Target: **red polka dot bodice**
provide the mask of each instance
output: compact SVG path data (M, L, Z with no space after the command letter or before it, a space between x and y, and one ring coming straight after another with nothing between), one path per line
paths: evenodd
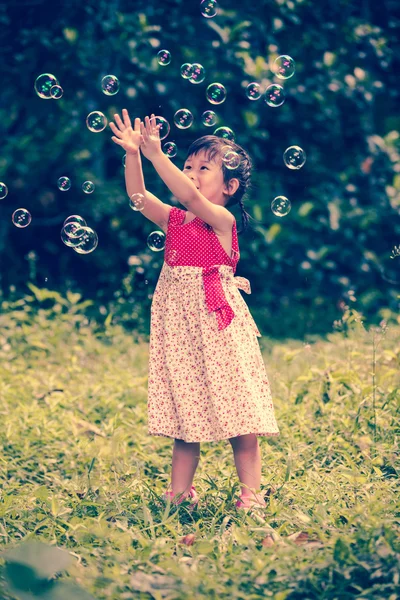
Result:
M203 279L206 301L209 312L215 311L219 330L226 328L235 316L225 297L221 282L219 270L219 265L227 265L231 267L234 275L240 256L236 227L236 220L234 220L232 232L232 247L231 258L227 254L212 227L198 217L183 225L186 212L173 206L170 212L165 250L165 261L170 267L179 266L196 266L202 268ZM248 280L242 277L234 277L235 283L238 288L243 289L246 293L250 293L250 284Z

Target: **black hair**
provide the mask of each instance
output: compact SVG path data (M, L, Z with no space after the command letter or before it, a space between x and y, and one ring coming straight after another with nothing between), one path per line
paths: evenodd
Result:
M247 228L252 217L244 208L243 197L247 193L251 186L251 174L253 166L251 159L245 150L240 146L231 140L213 135L206 135L194 141L190 146L188 150L186 160L192 155L196 155L202 151L206 152L208 160L212 161L216 156L223 157L226 147L240 155L240 163L235 169L229 169L222 160L222 167L224 182L227 185L231 179L237 178L239 182L239 186L236 192L231 196L226 204L227 208L239 204L241 210L242 224L242 228L238 233L243 233Z

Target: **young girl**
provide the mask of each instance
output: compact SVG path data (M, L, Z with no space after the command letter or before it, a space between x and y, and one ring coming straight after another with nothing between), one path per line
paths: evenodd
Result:
M225 206L240 203L243 225L247 225L248 215L244 209L242 199L250 183L251 163L245 151L235 143L212 135L201 137L190 146L182 173L161 150L159 131L154 115L143 122L136 118L133 129L128 113L123 109L123 122L117 114L110 126L114 134L112 140L126 150L126 183L128 195L141 194L144 200L143 214L166 232L164 262L152 300L149 357L148 400L148 434L174 438L172 461L171 488L163 496L172 498L177 505L187 497L193 507L198 503L198 496L192 483L200 456L200 442L229 440L233 449L234 459L241 488L241 496L235 507L245 509L266 504L260 491L261 475L261 459L257 436L279 436L268 380L257 338L261 335L239 290L251 293L249 280L234 275L240 257L235 219ZM139 149L152 163L157 172L172 193L188 211L166 205L145 189ZM234 169L228 169L222 159L227 146L240 155L240 164Z

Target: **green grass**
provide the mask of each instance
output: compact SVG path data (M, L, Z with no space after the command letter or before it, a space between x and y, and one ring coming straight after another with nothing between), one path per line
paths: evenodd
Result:
M74 564L57 580L77 583L96 599L146 598L167 599L222 598L326 599L360 598L394 600L400 596L400 558L398 485L399 451L400 326L367 330L355 311L347 311L332 333L307 345L289 340L284 343L260 338L281 435L277 438L259 438L263 461L262 487L266 495L265 524L254 516L238 516L234 507L239 489L230 442L203 443L195 483L200 496L200 508L191 515L185 504L177 509L163 506L160 497L170 481L172 439L147 435L147 380L148 340L127 333L108 319L103 327L87 321L79 295L69 294L67 298L31 287L34 295L13 303L3 303L0 319L0 437L3 449L0 459L0 538L4 551L34 539L69 550ZM12 599L5 575L5 559L0 559L0 598Z

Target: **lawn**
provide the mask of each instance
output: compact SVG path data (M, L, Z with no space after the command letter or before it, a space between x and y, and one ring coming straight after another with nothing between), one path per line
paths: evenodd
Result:
M260 339L281 435L276 438L259 438L263 461L262 487L268 504L262 515L237 515L234 505L240 491L229 442L203 443L195 483L201 503L192 514L185 503L177 508L164 505L160 498L169 483L173 441L147 435L147 379L148 341L113 324L111 314L102 326L87 320L84 303L77 293L64 297L32 287L32 295L14 302L2 302L0 318L0 438L3 450L0 460L0 533L3 556L0 560L0 597L5 599L62 598L128 599L133 598L176 599L213 598L252 599L269 597L279 600L360 598L394 600L400 597L399 447L400 327L396 324L372 328L353 310L346 310L327 337L307 341ZM65 565L55 557L56 547L64 549ZM33 541L44 543L31 553L26 550ZM29 576L41 585L28 587Z

